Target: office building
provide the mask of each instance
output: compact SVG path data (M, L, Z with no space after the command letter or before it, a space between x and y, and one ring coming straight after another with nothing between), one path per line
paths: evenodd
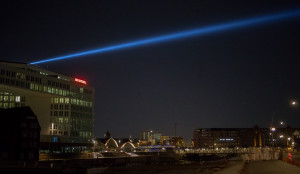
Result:
M29 106L36 115L38 119L41 128L40 137L41 143L87 143L91 142L94 135L94 88L88 85L86 81L81 79L67 76L34 66L22 63L4 62L0 62L0 108L9 108Z
M295 141L295 137L296 129L291 128L290 126L278 128L273 131L269 128L260 128L256 126L252 128L202 128L194 130L193 135L194 147L203 148L222 148L245 147L271 147L294 148L296 144Z

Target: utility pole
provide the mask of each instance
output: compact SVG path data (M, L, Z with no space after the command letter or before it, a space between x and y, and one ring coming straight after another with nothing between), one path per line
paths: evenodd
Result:
M273 113L275 114L273 114L271 123L270 130L272 133L271 132L272 138L272 160L274 160L274 135L273 135L276 129L275 128L273 125L274 117L276 112Z

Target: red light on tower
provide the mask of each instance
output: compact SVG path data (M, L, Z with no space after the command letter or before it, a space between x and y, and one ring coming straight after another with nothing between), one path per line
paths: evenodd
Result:
M74 78L74 80L75 82L87 85L87 82L84 80L78 78Z

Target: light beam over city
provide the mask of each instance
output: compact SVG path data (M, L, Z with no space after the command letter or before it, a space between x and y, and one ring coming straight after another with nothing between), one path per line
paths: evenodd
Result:
M245 27L255 25L264 24L272 22L276 22L282 20L296 17L300 17L300 9L289 11L268 15L250 18L244 20L240 20L232 22L224 23L216 25L204 27L168 34L155 37L142 39L138 40L114 45L96 49L64 55L62 56L37 61L29 63L33 65L38 64L55 61L72 58L90 55L102 53L117 50L134 47L150 44L169 41L177 39L181 39L190 37L195 36L199 36L212 33L226 31L226 30L235 29L242 27Z

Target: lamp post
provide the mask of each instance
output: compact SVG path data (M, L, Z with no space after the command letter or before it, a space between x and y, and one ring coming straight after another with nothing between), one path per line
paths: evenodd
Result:
M271 123L270 128L270 134L272 138L272 160L274 160L274 155L275 151L274 146L274 134L276 130L275 126L274 125L274 117L276 112L273 113L275 114L273 114ZM287 143L290 143L291 139L292 141L293 146L294 144L293 139L289 137L288 139L287 136L288 138L287 134L285 135L287 139ZM291 100L291 103L289 103L293 106L296 106L297 104L296 100ZM282 129L285 123L282 120L280 123L280 126ZM285 136L281 135L280 137L281 139Z
M272 120L271 127L270 128L272 139L272 160L274 160L274 134L276 130L275 126L274 128L273 125L273 118Z

